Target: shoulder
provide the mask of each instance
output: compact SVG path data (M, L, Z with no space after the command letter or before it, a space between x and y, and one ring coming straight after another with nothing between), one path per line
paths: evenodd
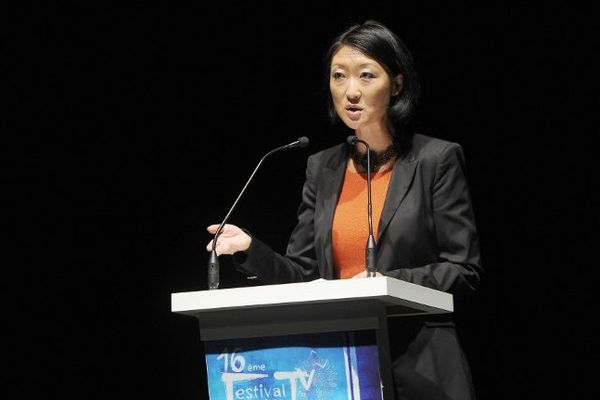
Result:
M326 148L310 155L307 162L309 167L319 168L325 166L333 169L341 163L345 161L345 157L346 155L344 142L336 145Z
M462 147L459 143L446 140L422 134L415 133L412 140L412 149L406 157L407 161L417 161L438 164L453 160L460 162L464 159Z

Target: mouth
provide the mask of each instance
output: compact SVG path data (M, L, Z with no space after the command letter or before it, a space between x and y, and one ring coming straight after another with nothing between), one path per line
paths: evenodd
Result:
M348 111L354 112L358 111L362 111L362 107L361 107L354 105L349 105L344 108Z
M349 105L345 107L346 113L346 114L351 120L355 121L359 119L361 115L363 110L361 107L353 105Z

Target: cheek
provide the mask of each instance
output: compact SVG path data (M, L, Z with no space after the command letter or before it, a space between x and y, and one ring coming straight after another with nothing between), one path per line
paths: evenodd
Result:
M336 108L340 106L343 102L343 93L341 90L334 88L333 87L330 91L331 95L334 105Z
M340 91L340 90L339 86L333 85L333 84L329 86L331 95L335 97Z
M386 89L383 89L379 91L372 97L372 105L379 109L381 109L385 110L388 108L390 100L390 91Z

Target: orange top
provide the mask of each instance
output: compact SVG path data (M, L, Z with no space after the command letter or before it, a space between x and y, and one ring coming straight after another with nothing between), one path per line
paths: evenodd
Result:
M359 173L346 170L342 189L335 212L332 229L332 244L333 258L338 278L349 278L365 270L365 250L368 237L368 198L367 177L366 173ZM377 239L378 226L391 176L392 168L386 171L373 173L371 180L372 212L373 234Z

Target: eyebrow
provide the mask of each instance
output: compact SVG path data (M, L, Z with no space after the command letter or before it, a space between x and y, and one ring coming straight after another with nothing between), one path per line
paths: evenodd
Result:
M360 68L368 67L369 66L373 66L377 67L377 64L373 63L364 63L357 66ZM346 65L342 63L331 64L333 65L331 67L332 69L337 67L346 68Z

